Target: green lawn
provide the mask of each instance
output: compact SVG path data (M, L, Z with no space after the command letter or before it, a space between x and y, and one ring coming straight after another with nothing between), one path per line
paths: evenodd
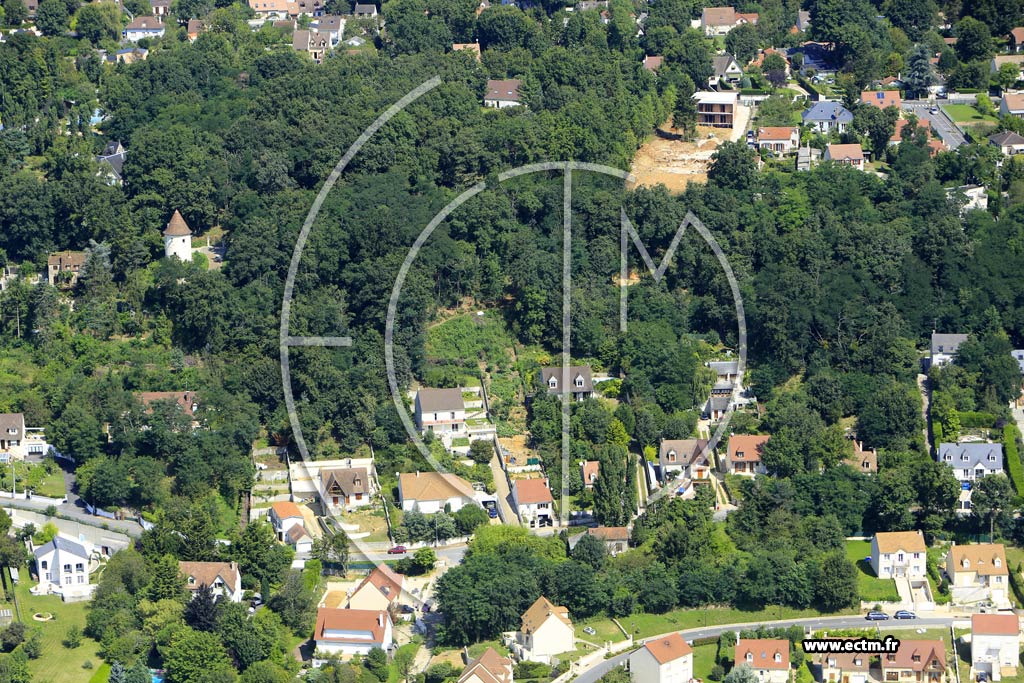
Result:
M641 613L618 619L625 629L633 632L635 638L644 638L663 633L715 625L738 623L759 623L784 619L808 618L841 614L855 614L859 611L851 609L836 613L823 613L813 609L800 610L784 607L773 606L763 610L749 611L731 608L687 609L675 610L662 615ZM579 622L579 628L589 626L595 629L597 635L587 636L590 640L597 639L614 642L623 641L625 637L609 618L598 618Z
M863 559L871 554L871 544L867 541L846 541L846 552L847 558L854 562L858 569L858 589L861 599L866 602L899 601L899 595L893 580L885 580L875 577L871 566Z
M91 639L83 636L80 647L70 650L61 643L69 626L74 625L84 629L88 602L64 603L58 596L31 596L27 568L21 568L23 580L16 586L16 595L28 635L34 630L40 631L43 647L43 657L29 661L29 669L35 683L89 683L103 662L97 654L99 644ZM52 621L39 623L33 620L32 615L39 612L49 612L55 617ZM83 664L88 661L92 663L94 669L84 669Z
M400 683L402 680L402 676L397 667L392 663L389 667L389 673L387 683ZM396 655L401 652L410 652L413 657L420 647L420 643L415 641L400 646L396 652Z
M994 116L980 114L973 106L965 104L948 104L942 106L943 110L957 123L971 124L984 123L998 123L998 118Z
M27 487L39 495L54 498L62 498L66 495L65 484L62 470L51 461L44 464L31 464L19 463L15 465L13 475L11 471L12 465L0 465L0 490L10 491L15 485L18 491L24 491Z
M711 671L715 663L715 657L717 650L717 644L707 644L693 647L694 654L693 659L693 677L702 680L710 680Z

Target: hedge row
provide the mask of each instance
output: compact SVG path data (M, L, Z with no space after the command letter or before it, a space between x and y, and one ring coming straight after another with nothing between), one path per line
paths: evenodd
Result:
M1018 495L1024 495L1024 469L1020 459L1018 447L1018 439L1020 435L1018 428L1013 424L1007 424L1004 428L1003 436L1004 458L1009 477Z

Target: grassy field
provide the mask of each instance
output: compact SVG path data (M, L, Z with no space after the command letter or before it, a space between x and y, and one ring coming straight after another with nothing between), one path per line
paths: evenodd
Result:
M964 104L947 104L942 107L945 112L957 123L968 124L991 123L998 123L998 118L994 116L984 115L980 114L973 106Z
M34 683L88 683L103 663L97 654L99 644L83 635L80 647L70 650L62 644L68 627L74 625L84 629L88 602L64 603L58 596L32 596L29 591L30 584L23 580L16 588L16 594L27 635L37 629L41 634L44 656L28 662ZM32 619L32 614L46 611L54 615L54 620L47 622L37 622ZM92 662L93 669L82 668L85 662ZM20 576L28 578L28 570L23 568Z
M899 595L893 580L885 580L877 578L869 564L863 560L871 554L871 544L867 541L846 541L846 552L847 558L854 562L858 569L858 589L861 599L866 602L899 601Z
M689 609L675 610L662 615L641 613L618 619L625 629L632 631L636 638L644 638L663 633L715 625L738 623L760 623L784 619L807 618L840 614L856 614L857 610L848 610L838 613L826 614L813 609L800 610L784 607L774 606L763 610L747 611L731 608ZM588 626L594 628L597 633L589 638L615 642L625 640L625 637L608 617L580 622L579 627Z

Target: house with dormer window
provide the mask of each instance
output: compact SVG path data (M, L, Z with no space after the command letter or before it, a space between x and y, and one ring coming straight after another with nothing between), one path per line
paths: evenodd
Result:
M790 679L790 644L788 640L782 639L741 639L736 642L734 662L736 666L745 664L750 667L757 676L760 683L787 683Z
M952 469L954 476L961 482L961 490L957 512L965 514L971 510L971 494L974 481L988 475L1003 472L1003 454L1002 445L997 443L940 443L936 459Z
M219 599L223 598L233 602L241 602L243 595L240 572L236 562L189 562L179 561L179 572L185 577L187 590L194 596L203 585L209 586L212 590L215 597Z
M593 396L593 386L592 371L590 366L573 366L568 369L568 382L566 386L563 375L563 367L543 367L540 372L541 382L548 395L561 395L565 393L570 393L574 401L582 401Z
M868 683L869 677L870 659L871 655L864 653L827 653L818 655L816 660L821 672L820 679L822 683ZM841 640L856 640L852 638L844 638Z
M660 472L662 481L667 481L676 477L681 473L685 478L706 480L711 478L711 456L707 448L708 441L704 439L693 439L671 440L666 439L661 442L659 449L659 460Z
M321 499L329 512L349 512L356 508L368 506L374 491L373 482L367 469L362 467L352 468L324 469L320 471L320 493Z
M989 600L999 608L1010 607L1009 588L1009 577L1004 544L953 545L946 558L944 569L949 581L953 603L958 604L971 604Z
M764 446L770 438L768 435L734 435L729 438L726 455L723 461L724 468L727 473L754 476L758 474L766 474L767 471L762 461L761 456Z
M880 658L882 678L885 683L901 683L905 682L924 683L943 683L946 676L946 655L944 643L940 640L913 640L901 639L899 649L895 652L882 654Z

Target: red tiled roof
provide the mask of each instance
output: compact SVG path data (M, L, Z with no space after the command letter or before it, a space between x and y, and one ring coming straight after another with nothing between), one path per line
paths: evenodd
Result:
M317 640L348 642L349 638L325 637L324 632L330 630L356 632L367 632L372 634L373 643L383 643L386 622L390 618L386 611L327 608L319 608L317 614L317 620L313 638Z

